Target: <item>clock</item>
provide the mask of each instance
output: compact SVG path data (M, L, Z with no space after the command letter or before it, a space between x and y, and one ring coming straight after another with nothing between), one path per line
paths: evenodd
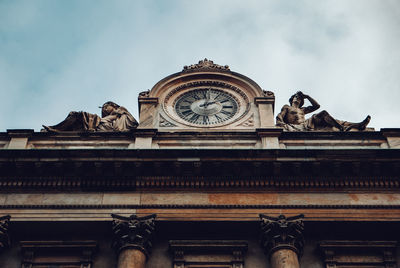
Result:
M219 125L235 117L238 112L239 105L238 102L234 96L227 92L219 89L211 88L199 88L188 91L177 98L175 103L174 110L179 117L186 122L194 125L207 126Z
M181 83L174 87L170 87L166 90L162 101L163 113L159 114L162 126L188 128L186 127L205 128L225 128L229 125L234 124L242 119L247 115L250 108L249 96L242 89L237 86L221 81L198 80L196 81L189 81L185 83Z

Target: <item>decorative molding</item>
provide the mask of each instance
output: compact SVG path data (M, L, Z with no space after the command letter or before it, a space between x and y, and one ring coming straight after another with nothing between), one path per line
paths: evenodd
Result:
M263 96L266 97L274 97L275 96L273 92L271 91L269 91L263 90Z
M183 204L185 205L178 204L144 204L140 205L124 204L96 205L81 204L79 205L0 205L0 209L71 209L390 209L388 210L400 209L400 205L315 205L317 204L309 205L243 205L231 204L219 205L207 204L203 205L193 204Z
M172 96L176 93L180 91L188 88L203 87L209 87L229 89L239 94L248 104L249 100L246 94L239 88L230 84L226 83L227 82L208 80L203 80L201 81L195 81L182 84L179 86L170 91L166 97L165 98L164 103L166 103L169 99Z
M9 215L4 216L0 217L0 252L4 250L5 249L9 248L10 244L10 239L8 231L9 231L9 224L11 216Z
M161 127L175 127L177 126L166 119L161 115L160 114L160 118L159 125Z
M150 94L150 90L145 90L147 91L143 91L139 93L139 98L148 98Z
M219 177L198 176L194 177L171 176L153 176L127 177L119 176L101 177L103 166L99 162L92 174L99 174L99 177L86 177L82 178L70 177L24 177L10 178L6 177L0 178L0 192L8 192L11 190L27 189L32 190L79 190L101 189L106 190L116 189L121 190L152 189L201 189L205 188L210 189L235 189L237 188L273 190L278 189L289 189L292 191L302 191L305 189L327 189L338 192L350 189L355 191L360 190L372 189L387 190L396 190L400 188L400 181L398 177L352 177L338 178L316 177L302 177L298 178L282 177L277 176L275 177L227 177L223 176ZM273 173L279 173L283 166L276 165ZM294 172L300 172L300 167L293 167ZM122 173L122 167L115 167ZM140 169L142 167L138 166L136 168Z
M43 267L53 267L52 265L58 266L61 263L69 267L92 268L93 257L97 249L97 242L91 240L89 241L20 241L23 259L22 260L22 268L29 268L38 266Z
M304 236L303 238L304 225L303 221L304 215L300 215L292 217L286 217L283 215L276 217L271 217L260 213L261 225L261 244L264 250L266 255L271 256L272 253L281 249L288 249L292 250L297 253L298 257L302 255L304 244Z
M331 241L321 241L319 246L323 254L323 259L326 268L337 268L344 267L348 268L352 267L356 268L360 267L372 267L393 268L397 268L395 255L397 241L362 241L340 240L335 240Z
M149 215L144 217L139 217L134 214L129 217L119 216L121 215L112 214L113 222L112 221L113 239L112 246L118 253L126 249L135 249L139 250L145 254L147 259L151 251L152 245L154 238L155 226L155 222L156 214Z
M250 114L252 115L245 121L238 125L238 126L247 127L253 127L254 125L254 114Z
M195 267L211 267L244 268L244 255L247 251L248 245L247 241L237 240L169 240L169 248L173 255L173 267L178 268L193 267L190 265L195 264ZM205 260L204 256L208 257Z
M230 71L229 66L227 65L224 66L216 64L212 61L206 58L203 60L201 60L197 63L199 64L188 65L190 66L184 66L182 72L188 72L207 71Z

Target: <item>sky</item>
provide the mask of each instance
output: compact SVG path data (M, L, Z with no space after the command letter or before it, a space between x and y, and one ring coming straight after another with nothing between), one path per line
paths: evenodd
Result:
M138 119L138 108L137 99L139 92L150 89L161 79L173 73L181 71L184 65L191 65L206 57L221 65L229 65L231 70L249 76L265 90L273 91L276 97L275 116L292 94L300 90L317 100L322 108L338 119L357 122L371 114L372 119L369 126L376 129L400 127L400 0L264 0L256 1L228 0L177 1L151 0L136 1L130 0L0 0L0 108L0 133L10 129L33 129L39 132L43 125L53 125L63 120L70 111L84 111L101 114L99 107L109 99L125 107Z

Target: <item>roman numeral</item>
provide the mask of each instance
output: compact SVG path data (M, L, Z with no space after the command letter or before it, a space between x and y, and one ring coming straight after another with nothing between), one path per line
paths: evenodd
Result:
M222 118L217 115L217 114L214 115L219 122Z
M193 123L196 121L197 121L197 119L201 116L197 114L193 114L193 116L188 120Z
M192 96L195 100L198 100L202 98L200 97L195 93L193 93Z
M188 105L184 105L180 106L180 108L181 109L185 110L190 109L190 106Z
M226 115L230 115L231 113L227 111L223 110L221 110L220 113L222 113Z
M182 112L183 115L187 117L188 116L193 113L191 110L186 110Z
M233 106L229 105L225 106L222 107L224 108L233 108Z
M209 122L209 117L208 116L204 116L202 117L203 121L203 124L208 124Z
M218 97L219 99L221 97L221 93L220 93L213 99L216 101L218 101Z

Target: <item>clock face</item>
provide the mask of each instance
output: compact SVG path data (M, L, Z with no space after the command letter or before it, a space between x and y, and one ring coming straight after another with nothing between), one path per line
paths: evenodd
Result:
M174 108L178 116L186 122L197 125L213 125L222 123L234 117L238 112L238 103L232 95L222 90L211 88L199 88L187 92L178 97Z

